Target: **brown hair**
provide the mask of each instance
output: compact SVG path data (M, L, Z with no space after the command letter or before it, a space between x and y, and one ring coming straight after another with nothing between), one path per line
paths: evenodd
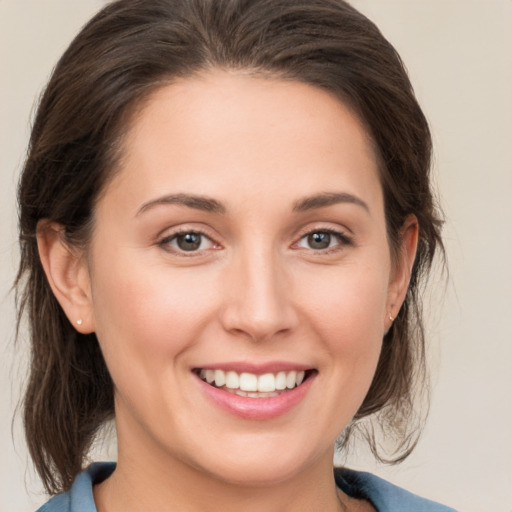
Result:
M31 369L24 402L24 423L31 456L47 490L52 493L68 488L79 471L99 428L114 414L113 385L94 334L77 334L50 290L39 257L36 240L37 223L43 218L62 224L70 244L86 245L95 201L116 168L124 132L134 110L158 88L174 79L216 67L243 70L304 82L332 92L356 112L366 126L379 155L389 239L392 250L398 247L401 228L407 215L415 214L420 226L419 244L407 298L384 342L379 364L370 390L343 440L361 419L373 414L386 432L398 432L395 460L404 459L414 444L414 429L406 430L412 416L415 381L424 374L424 344L419 291L420 280L430 268L436 247L442 248L439 219L434 205L429 179L431 140L427 122L416 100L400 58L374 24L342 0L120 0L107 5L81 31L58 62L37 110L19 191L21 261L17 278L19 321L25 313L29 322L32 347ZM369 429L367 437L377 456L375 438Z

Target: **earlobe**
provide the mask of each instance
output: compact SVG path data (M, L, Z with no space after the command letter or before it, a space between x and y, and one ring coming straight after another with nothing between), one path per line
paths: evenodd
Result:
M385 322L385 330L388 330L399 312L408 290L417 249L419 231L419 227L417 219L414 215L409 215L406 219L400 232L399 245L391 276L389 287L388 296L387 312Z
M82 251L73 247L65 240L63 227L59 224L42 220L38 223L37 232L37 239L39 254L43 268L52 291L72 325L80 332L86 334L94 331L94 322L92 306L90 280L88 268Z

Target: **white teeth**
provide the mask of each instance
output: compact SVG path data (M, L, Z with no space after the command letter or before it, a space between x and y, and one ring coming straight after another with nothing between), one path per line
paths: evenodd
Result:
M215 370L214 374L215 376L215 386L217 387L221 387L225 384L226 380L225 372L221 370Z
M239 380L239 388L244 391L253 392L258 390L258 378L255 374L247 373L241 373Z
M292 371L287 374L286 383L287 388L291 389L295 387L296 383L297 373L298 372Z
M275 391L275 378L273 374L269 373L268 374L264 374L259 376L258 379L258 391L261 392L271 392Z
M225 371L218 369L200 369L199 376L208 383L220 388L225 386L228 390L233 390L237 395L253 397L272 396L277 396L276 391L282 391L286 389L292 389L302 384L305 377L305 371L281 371L275 374L269 373L258 375L246 372L239 374L234 371Z
M227 371L226 374L225 384L227 388L232 389L238 389L239 387L239 381L240 381L239 377L237 373L232 371Z
M286 381L287 381L286 377L286 373L283 371L278 373L277 373L275 381L275 389L278 390L282 390L286 389Z

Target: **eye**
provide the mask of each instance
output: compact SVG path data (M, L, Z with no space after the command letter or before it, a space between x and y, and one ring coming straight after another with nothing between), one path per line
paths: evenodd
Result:
M320 251L324 251L338 246L350 244L350 240L342 233L331 230L318 230L308 233L299 240L297 244L298 247Z
M175 252L185 252L190 253L215 248L216 244L206 235L203 233L192 231L187 231L174 234L163 239L160 243L164 248L169 249Z

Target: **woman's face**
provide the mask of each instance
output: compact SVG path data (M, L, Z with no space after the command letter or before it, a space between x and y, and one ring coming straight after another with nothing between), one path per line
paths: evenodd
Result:
M365 130L352 112L328 93L304 84L224 72L214 72L169 84L154 94L135 119L126 139L120 169L99 200L87 263L89 309L83 329L95 330L114 382L120 463L128 455L147 467L181 466L230 482L276 482L321 464L332 465L333 443L361 405L374 375L384 333L403 299L405 270L391 265L377 162Z

